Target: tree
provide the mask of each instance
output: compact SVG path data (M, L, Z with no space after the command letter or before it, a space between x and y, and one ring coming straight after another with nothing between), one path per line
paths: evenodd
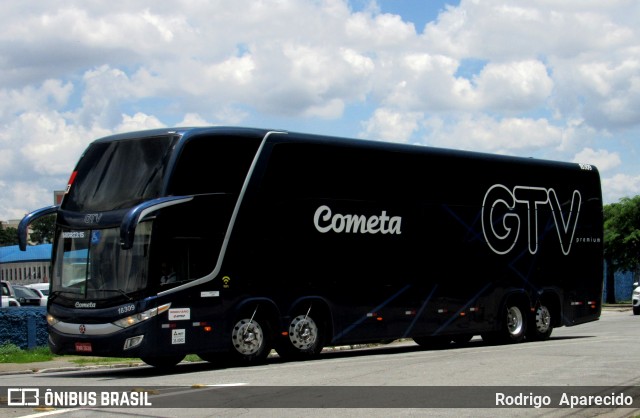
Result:
M55 231L56 214L51 215L45 216L34 221L30 226L31 231L29 240L37 244L52 243Z
M637 282L640 269L640 195L633 198L622 198L619 202L604 206L604 256L608 266L607 283L607 303L615 302L615 287L613 276L615 271L632 271Z
M8 227L4 229L0 226L0 246L9 246L18 244L17 229L12 227Z

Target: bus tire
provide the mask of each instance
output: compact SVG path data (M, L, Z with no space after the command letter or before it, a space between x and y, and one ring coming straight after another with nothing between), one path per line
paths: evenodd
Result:
M527 338L536 341L541 341L549 339L553 329L551 311L544 305L539 305L536 309L535 313L532 317L527 332Z
M481 334L483 341L489 344L519 343L524 340L527 330L527 320L525 311L520 305L510 302L503 306L503 309L498 317L499 322L499 331L488 332Z
M279 355L284 358L299 359L314 357L320 354L323 348L323 321L316 322L310 314L301 313L293 318L289 324L287 337L281 337L276 346L276 350Z
M235 322L231 332L231 341L232 347L230 351L231 355L236 359L244 363L258 363L264 361L270 352L271 348L271 331L268 322L260 317L251 319L250 317L242 317Z
M506 307L505 315L503 325L499 336L503 343L518 343L524 340L526 334L527 324L525 311L518 304L508 303Z
M161 369L169 369L174 367L182 361L185 357L185 355L176 355L172 356L157 356L141 357L141 360L145 363L151 366Z

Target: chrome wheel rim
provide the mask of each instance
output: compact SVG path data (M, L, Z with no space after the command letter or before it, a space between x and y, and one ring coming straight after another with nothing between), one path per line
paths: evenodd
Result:
M549 311L546 306L540 306L536 311L536 328L539 333L545 333L549 330L550 326L550 322L551 316Z
M313 319L304 315L299 315L291 321L289 329L289 338L294 347L302 351L309 350L315 346L318 336L318 327Z
M234 327L232 333L232 340L234 348L242 355L253 355L259 351L264 341L264 334L260 325L255 321L248 319L239 320Z
M519 308L515 306L509 308L507 315L507 323L508 331L510 335L515 336L521 334L524 324L523 317L521 312Z

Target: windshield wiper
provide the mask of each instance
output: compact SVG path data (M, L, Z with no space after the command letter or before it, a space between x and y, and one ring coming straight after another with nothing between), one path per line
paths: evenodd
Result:
M82 294L80 292L62 291L53 291L49 294L48 298L49 300L53 300L57 298L60 294L66 293L71 294L78 295Z

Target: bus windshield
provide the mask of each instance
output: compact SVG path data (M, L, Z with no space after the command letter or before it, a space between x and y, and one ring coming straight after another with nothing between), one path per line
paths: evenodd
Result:
M140 223L136 229L133 248L129 250L121 250L119 228L86 230L58 230L58 244L55 252L52 282L52 292L63 294L65 298L79 300L87 299L91 300L108 299L116 297L127 297L128 294L145 289L147 282L148 250L152 221Z
M162 181L170 154L173 148L173 136L159 136L140 139L93 143L80 160L70 182L70 187L62 205L63 210L84 212L89 211L107 211L131 207L140 202L161 196Z

